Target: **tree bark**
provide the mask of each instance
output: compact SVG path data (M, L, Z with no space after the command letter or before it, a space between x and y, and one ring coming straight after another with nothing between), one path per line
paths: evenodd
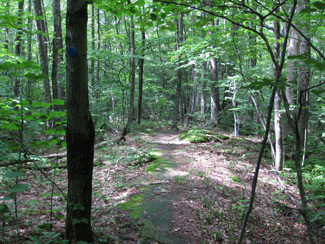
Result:
M298 61L289 59L287 62L287 77L286 96L288 101L290 105L292 105L296 104L295 100L294 99L294 95L295 89L292 88L296 85L294 85L298 78L297 69L297 62ZM287 55L289 56L298 55L299 53L299 38L298 33L297 31L293 29L290 33L290 41L287 50Z
M32 29L32 22L31 18L28 18L28 32L29 32L27 36L27 60L30 61L32 60L32 37L31 33ZM26 94L28 99L31 100L31 94L32 80L30 79L28 79L27 84ZM30 0L28 2L28 12L31 13L32 11L32 1Z
M299 106L301 107L301 111L298 120L299 131L301 143L300 144L303 150L302 165L304 165L305 159L306 149L308 130L308 119L309 93L308 89L310 85L311 75L310 68L302 63L299 68L299 78L298 89L299 91L298 96ZM301 36L300 47L300 55L302 55L306 58L311 58L311 49L308 40ZM300 0L301 8L306 8L306 5L311 2L308 0ZM306 35L308 39L308 32L305 21L301 20L305 26L302 30Z
M95 51L95 8L93 4L91 7L91 49L94 54ZM95 78L94 74L95 70L95 61L93 57L91 60L90 74L91 72L91 80L92 90L94 91L96 89L95 86Z
M5 41L4 48L5 48L8 53L9 51L9 47L10 31L8 25L5 30ZM6 7L8 16L10 12L10 1L6 1Z
M134 23L133 16L131 16L130 24L131 24L130 36L131 40L130 41L131 55L130 66L131 64L130 83L130 93L129 108L128 115L127 128L130 129L134 113L134 103L135 83L135 28Z
M98 8L97 13L97 52L100 52L101 39L100 32L100 12ZM100 74L100 58L97 54L96 74L96 84L99 84ZM97 89L95 97L98 98L99 94L99 90Z
M18 27L16 37L15 55L19 57L21 56L22 42L22 34L23 36L22 29L23 19L22 17L24 9L24 0L20 0L22 1L18 2L18 21L17 23ZM20 81L18 77L14 77L13 82L13 86L14 96L17 97L20 95Z
M214 125L218 124L218 120L217 115L221 110L220 102L219 97L218 77L217 59L216 58L212 58L210 61L211 67L211 78L212 82L211 87L211 121Z
M67 64L66 69L67 89L67 159L68 181L68 194L66 224L66 238L71 242L75 243L79 241L92 242L93 238L91 226L92 179L94 150L94 138L95 134L93 121L89 109L88 84L87 44L87 0L68 0L67 4L66 27L66 42L68 54L66 56Z
M43 11L42 8L41 1L39 0L33 0L35 15L36 13L36 26L38 31L42 33L37 33L39 52L40 58L40 62L42 73L45 76L43 80L43 83L45 95L45 102L51 103L51 93L49 77L48 66L48 51L47 38L43 35L46 34L46 30Z
M178 126L177 126L179 114L179 109L181 100L182 84L182 70L178 66L177 73L177 81L175 99L175 103L174 107L173 118L172 129L178 130ZM175 49L178 50L183 39L183 13L180 13L180 16L179 21L176 17L174 20L175 27L176 31L176 45ZM177 65L180 66L180 63ZM179 58L178 61L180 62Z
M276 170L282 170L282 157L283 157L282 153L283 153L281 133L281 116L280 112L281 108L281 99L279 94L279 90L278 87L275 94L274 105L274 119L275 141L275 161L274 165ZM276 60L279 60L280 56L280 25L279 21L274 21L274 35L275 39L274 48L274 56ZM274 75L274 79L275 81L279 81L281 71L274 64L273 71Z
M63 41L62 34L61 19L60 0L53 0L52 4L53 14L53 25L54 29L53 44L53 54L52 75L52 89L53 99L63 99L59 97L60 84L59 86L58 81L59 80L61 80L61 76L58 76L58 71L60 62L63 61L63 55L59 53L61 52L63 48ZM60 110L58 106L54 106L55 111L56 110Z
M142 102L143 84L143 79L144 65L145 47L145 30L141 28L142 47L141 48L141 57L139 60L139 89L138 100L137 119L137 124L140 125L142 117Z
M206 86L205 78L206 66L206 62L203 61L202 63L201 78L200 95L200 110L202 119L205 120L206 102L206 96L205 92Z

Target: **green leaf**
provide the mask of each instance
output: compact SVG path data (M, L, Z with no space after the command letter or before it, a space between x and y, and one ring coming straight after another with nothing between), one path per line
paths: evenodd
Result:
M312 93L318 96L323 95L321 94L325 93L325 90L319 89L314 89L310 91L312 92Z
M307 7L303 9L299 12L302 14L308 14L313 12L317 12L317 9L313 8Z
M154 21L155 20L157 19L157 15L154 13L150 13L150 19Z
M37 101L34 101L32 104L32 106L37 108L42 106L42 103Z
M288 59L293 60L297 60L295 59L302 60L306 58L306 56L304 55L291 55L287 57Z
M52 102L54 105L64 105L64 100L58 99L53 99Z
M320 10L324 10L325 8L325 3L321 2L316 2L312 4L316 7L316 8Z
M1 199L2 200L6 201L7 200L12 200L14 198L15 194L16 193L9 193L8 195Z
M135 5L142 6L146 5L145 4L145 0L137 0L135 3Z
M233 178L232 176L233 181L234 181L238 182L239 180L239 178L234 176Z
M16 172L9 170L5 173L5 177L10 178L20 177L24 176L24 173L20 172Z
M77 224L82 223L88 224L88 220L86 218L82 218L80 219L73 219L72 222L73 225Z
M24 76L28 79L36 79L37 75L36 77L36 74L32 73L25 73Z
M37 108L41 107L48 108L53 104L51 103L44 103L36 101L34 101L32 105L32 106Z
M9 191L9 192L14 193L16 193L24 191L29 189L29 186L26 184L16 184L16 185L10 188Z
M2 215L6 213L10 212L9 209L9 207L5 204L4 203L0 205L0 214Z

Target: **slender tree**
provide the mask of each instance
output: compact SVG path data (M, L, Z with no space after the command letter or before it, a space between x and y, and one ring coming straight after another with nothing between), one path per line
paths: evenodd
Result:
M219 98L219 87L217 83L219 78L218 77L218 65L217 60L215 57L210 60L211 68L211 79L212 81L210 89L211 89L211 118L210 116L211 122L214 126L215 125L219 122L218 121L217 115L221 110Z
M133 118L134 112L134 103L135 83L135 29L133 16L131 16L130 22L131 26L130 33L131 40L130 41L131 58L130 61L131 68L130 79L130 95L129 106L128 117L127 126L129 130Z
M45 35L47 34L47 29L45 24L44 15L41 2L40 0L33 0L34 8L34 10L36 14L36 25L38 32L37 36L38 40L39 54L40 58L40 62L42 73L44 76L43 83L45 95L45 101L47 102L51 102L51 90L50 85L48 68L49 64L48 59L48 50L47 39Z
M182 70L180 67L180 63L178 63L177 76L176 92L174 109L173 116L172 129L178 129L177 125L179 113L180 104L181 100L182 86ZM180 15L179 19L175 17L174 21L176 32L176 44L175 49L176 51L180 49L180 46L183 40L183 31L184 27L183 18L183 13L180 13ZM177 61L180 62L180 61L181 60Z
M17 31L16 38L15 55L19 57L21 56L22 50L22 35L23 35L22 31L23 17L22 19L24 8L24 0L22 0L18 2L18 24L17 22L18 27ZM20 86L20 82L18 77L15 77L13 80L13 86L14 96L17 97L19 96L20 92L19 93Z
M140 54L141 56L138 62L139 68L139 84L138 91L139 89L138 99L137 118L137 123L139 126L141 122L142 112L142 103L143 85L143 80L144 66L145 46L145 42L146 36L144 28L141 28L141 52Z
M281 116L280 112L281 108L281 101L279 88L278 87L275 94L274 105L274 119L275 141L275 169L277 170L281 170L282 168L282 156L283 151L282 144L282 140L281 135L282 137L281 124ZM279 21L274 21L274 35L275 39L274 46L274 58L278 61L280 57L280 25ZM273 72L274 80L279 81L280 77L281 74L276 65L273 65Z
M304 165L305 159L307 142L308 128L308 117L309 95L309 90L311 78L311 73L309 67L302 64L299 68L299 78L298 91L299 89L298 98L298 102L301 107L300 117L298 122L300 138L301 142L300 142L303 152L302 165ZM301 30L306 33L305 37L301 37L300 45L299 49L300 53L298 53L306 58L311 58L310 38L309 39L308 30L306 21L302 19L300 22L304 26ZM300 0L299 3L301 9L305 9L310 2L309 0Z
M59 76L58 71L60 62L63 61L63 55L59 52L62 52L63 46L62 30L61 23L61 17L60 0L53 0L52 4L53 14L53 24L54 28L53 45L53 53L52 74L51 78L52 82L52 89L53 99L63 98L60 96L62 94L59 83L57 82L60 80L61 76ZM54 106L54 110L58 110L58 106Z

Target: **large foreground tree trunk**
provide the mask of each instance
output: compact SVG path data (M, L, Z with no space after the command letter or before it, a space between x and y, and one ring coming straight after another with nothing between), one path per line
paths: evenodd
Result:
M93 240L91 225L92 176L93 168L94 142L94 127L91 115L89 109L88 86L87 46L87 4L86 0L68 0L67 5L67 14L66 18L67 24L66 29L67 36L66 41L68 53L67 58L66 74L67 80L67 158L68 178L68 195L66 225L66 237L69 241L74 243L79 241L92 242Z

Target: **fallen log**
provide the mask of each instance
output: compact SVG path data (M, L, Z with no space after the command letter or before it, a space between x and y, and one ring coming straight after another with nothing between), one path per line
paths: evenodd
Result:
M0 162L0 167L4 167L14 165L28 163L42 161L40 160L27 159L23 160L14 160L10 161ZM55 158L59 158L66 157L67 156L67 152L65 150L64 152L51 154L47 155L40 156L40 158L45 159ZM99 143L95 145L95 148L97 148L107 143L113 143L114 141L115 140L112 140L108 141L104 141Z

